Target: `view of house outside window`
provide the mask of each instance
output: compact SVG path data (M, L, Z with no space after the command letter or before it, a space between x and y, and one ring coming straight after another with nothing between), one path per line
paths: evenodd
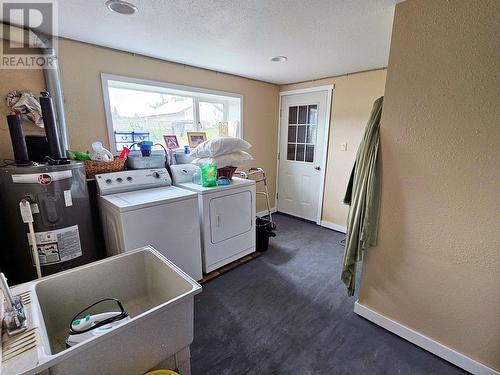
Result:
M123 81L107 80L107 85L109 98L109 109L112 121L112 132L114 136L115 151L119 151L135 142L147 140L166 146L163 135L176 135L180 148L189 144L186 132L205 132L208 139L220 136L241 136L241 97L210 94L135 83Z

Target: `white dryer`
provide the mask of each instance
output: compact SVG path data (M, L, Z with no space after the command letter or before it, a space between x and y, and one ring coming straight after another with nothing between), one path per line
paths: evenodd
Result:
M200 228L198 214L198 196L194 193L171 185L171 178L165 168L145 170L133 170L96 175L101 216L108 257L109 256L135 249L147 245L151 245L195 280L202 279Z
M171 169L174 185L198 194L199 211L202 247L203 271L208 273L255 251L256 231L255 233L256 189L254 181L234 177L230 185L211 187L203 187L192 182L192 175L196 168L192 165L185 165L172 165Z

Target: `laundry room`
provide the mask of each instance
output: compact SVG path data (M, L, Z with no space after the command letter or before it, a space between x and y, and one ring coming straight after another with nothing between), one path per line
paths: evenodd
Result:
M500 68L497 42L500 14L498 1L469 0L280 1L0 0L0 239L1 374L85 375L358 374L500 374L500 299L499 216L498 87L495 77Z

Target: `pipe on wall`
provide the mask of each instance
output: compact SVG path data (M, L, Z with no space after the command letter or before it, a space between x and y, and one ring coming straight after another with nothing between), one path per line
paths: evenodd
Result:
M43 69L43 72L46 84L46 88L53 100L57 120L56 122L60 139L60 150L63 157L66 155L66 150L69 150L69 144L67 127L64 109L64 103L57 56L55 50L52 48L43 48L42 51L43 54L52 58L53 69Z

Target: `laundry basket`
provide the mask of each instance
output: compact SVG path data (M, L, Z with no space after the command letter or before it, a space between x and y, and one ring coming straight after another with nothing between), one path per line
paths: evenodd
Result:
M116 160L106 162L102 161L86 160L84 161L86 173L88 179L94 179L96 174L108 173L120 171L124 170L126 158L121 159L114 159Z
M237 169L237 167L227 166L226 167L220 168L217 169L217 179L219 179L222 177L224 177L230 180L231 180L234 174Z

